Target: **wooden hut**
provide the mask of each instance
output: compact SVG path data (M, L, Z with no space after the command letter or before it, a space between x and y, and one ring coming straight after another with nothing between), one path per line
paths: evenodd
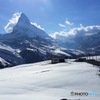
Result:
M51 61L52 64L65 62L65 58L52 58Z

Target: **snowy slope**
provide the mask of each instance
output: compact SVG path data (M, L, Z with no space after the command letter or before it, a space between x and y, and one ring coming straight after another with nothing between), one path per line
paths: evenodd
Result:
M82 63L66 61L67 63L54 64L50 64L50 61L44 61L46 62L41 62L39 63L22 65L11 68L8 69L8 68L1 70L0 71L0 100L59 100L63 98L67 98L71 100L79 100L80 97L80 100L100 100L100 94L97 95L99 96L71 96L70 92L74 91L77 92L93 92L100 93L100 78L97 74L99 73L98 68L86 63Z
M8 62L4 60L4 59L0 57L0 68L3 68L13 66Z
M24 62L21 56L17 53L15 49L11 48L11 47L0 42L0 60L1 58L0 63L0 68L3 68L16 65L24 63Z

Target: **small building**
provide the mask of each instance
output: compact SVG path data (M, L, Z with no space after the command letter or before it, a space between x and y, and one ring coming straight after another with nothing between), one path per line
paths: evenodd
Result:
M75 60L77 62L86 62L86 58L84 58L80 57Z
M65 62L65 58L52 58L51 61L52 64L58 63Z

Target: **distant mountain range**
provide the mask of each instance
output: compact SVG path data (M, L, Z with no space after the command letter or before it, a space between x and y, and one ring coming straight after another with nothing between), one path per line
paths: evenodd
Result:
M0 35L0 68L10 67L13 66L21 64L30 63L38 62L41 61L50 59L55 57L59 57L59 58L63 57L68 58L77 57L85 55L85 52L82 52L92 48L99 52L98 49L100 50L100 33L95 34L97 35L92 35L91 37L87 36L88 37L81 37L79 40L78 37L74 37L76 38L71 37L68 42L67 40L63 42L56 40L50 37L47 33L33 25L31 23L27 17L24 13L21 13L17 23L13 28L13 30L11 33L1 34ZM70 48L71 46L71 50Z
M87 54L90 53L90 54L99 55L100 53L100 26L90 26L81 28L75 29L71 30L73 31L74 30L75 34L76 35L62 36L58 34L55 39L56 42L61 46L68 49L75 49L83 51Z

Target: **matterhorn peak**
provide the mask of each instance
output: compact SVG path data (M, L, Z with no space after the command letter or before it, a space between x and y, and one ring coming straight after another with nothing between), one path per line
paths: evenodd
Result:
M21 12L22 13L17 13L13 14L13 18L11 20L8 25L9 27L7 28L11 29L11 32L8 32L14 35L13 37L19 36L17 37L22 36L20 37L24 36L33 37L38 37L36 36L40 37L44 37L52 39L47 35L49 34L46 33L35 25L34 25L30 22L28 18L25 14Z
M30 22L28 18L25 14L21 12L18 22L19 23L30 24Z
M27 16L23 13L21 13L17 23L16 24L13 29L13 32L18 31L18 30L21 31L29 28L30 26L31 25L29 20Z

